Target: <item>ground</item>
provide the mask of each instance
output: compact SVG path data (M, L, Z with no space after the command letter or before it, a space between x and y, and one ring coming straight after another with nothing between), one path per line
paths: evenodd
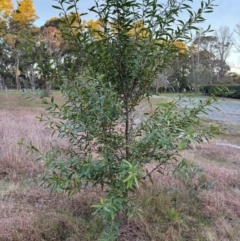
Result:
M193 146L193 148L182 152L182 156L189 160L187 172L174 175L167 170L163 170L165 175L153 174L154 186L150 182L141 187L133 198L133 202L138 205L140 211L126 225L121 228L121 234L118 240L135 241L178 241L182 240L215 241L238 241L240 236L240 149L230 146L215 145L221 143L240 146L240 101L231 99L219 99L215 105L219 110L213 108L209 111L207 116L202 116L203 120L202 128L214 124L220 128L220 132L209 142ZM42 150L47 150L52 139L50 133L35 117L45 113L45 105L41 104L41 100L34 99L31 101L20 99L18 92L9 92L7 97L4 92L0 92L0 214L0 241L15 241L30 240L34 241L53 240L71 240L92 241L97 240L105 223L98 215L92 216L91 204L97 203L102 194L101 190L91 190L77 194L71 197L58 193L52 193L47 189L40 187L40 176L43 171L43 162L34 162L34 157L28 154L25 146L20 145L23 140L27 142L31 141ZM136 112L136 120L140 121L142 117L141 113L146 110L151 111L157 103L163 103L177 97L177 95L166 94L150 98L153 107L150 108L147 100L143 101ZM65 102L57 91L54 95L59 103ZM194 101L205 99L206 97L199 95L193 97ZM177 164L173 161L173 167Z

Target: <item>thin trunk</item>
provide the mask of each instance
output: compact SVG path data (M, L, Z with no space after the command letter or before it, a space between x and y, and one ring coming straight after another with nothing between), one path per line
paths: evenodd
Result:
M195 66L194 59L193 53L191 48L191 54L192 66L193 80L194 84L196 80L195 68L194 64Z
M16 68L15 73L16 85L18 91L19 89L20 91L21 87L18 74L19 68L19 57L17 53L16 60Z
M128 96L126 96L125 110L126 112L125 117L126 115L125 128L125 133L126 149L126 158L128 161L129 155L129 145L128 147L129 143L129 103Z
M120 76L120 80L122 88L122 92L124 97L125 107L125 119L126 117L125 124L125 146L126 144L125 151L125 157L127 161L129 157L129 97L129 93L127 93L127 89L126 84L124 78L124 74L125 70L124 66L123 66L121 61L119 60L118 64ZM121 57L121 54L120 55Z
M35 89L35 82L34 69L32 65L30 67L30 76L29 77L32 91L36 90Z
M214 71L212 67L210 65L210 74L211 72L210 77L210 85L214 84L213 83L213 79L214 73L213 71Z

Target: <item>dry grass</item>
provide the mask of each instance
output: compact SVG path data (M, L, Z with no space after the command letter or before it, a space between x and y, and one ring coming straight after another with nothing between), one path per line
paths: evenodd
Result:
M36 105L37 107L38 108L45 109L46 105L41 102L43 101L34 95L36 93L29 92L29 96L24 92L12 90L9 90L6 95L5 91L0 91L0 109L20 110L26 109L29 110L36 110ZM57 103L63 103L63 100L60 92L55 91L51 93ZM26 97L30 97L27 100ZM45 99L50 99L49 97Z
M185 156L189 159L191 159L200 166L204 168L207 178L212 184L212 189L209 191L204 191L199 197L202 204L202 211L208 215L209 219L212 220L212 225L211 230L208 228L208 235L216 237L208 240L237 240L240 235L240 158L240 150L235 148L216 145L214 143L221 141L217 139L212 141L212 143L197 146L196 149L185 152Z
M30 240L34 241L51 240L59 241L64 240L76 240L90 241L97 240L103 227L103 220L97 216L92 216L91 204L96 203L101 195L101 192L94 192L80 193L71 197L58 193L54 194L45 189L39 187L38 175L42 173L42 162L35 163L31 157L26 154L27 149L23 146L17 144L22 137L27 144L31 140L40 150L48 150L51 135L35 117L44 113L43 106L37 102L33 105L28 102L19 103L18 94L14 93L6 100L4 94L0 92L0 214L0 241L17 241ZM129 221L127 225L121 227L120 234L118 241L178 241L182 240L215 241L238 241L240 236L240 150L228 147L219 146L212 143L222 142L235 144L239 143L239 137L224 134L213 140L210 144L198 145L194 149L182 152L183 156L205 170L204 174L213 187L209 190L201 190L192 194L182 181L175 178L166 170L164 175L154 174L153 178L155 182L154 186L148 184L140 188L133 201L142 211ZM192 179L188 180L188 185L194 187L199 173ZM141 108L149 108L143 101ZM149 164L148 168L153 167Z
M23 178L31 176L36 176L41 170L41 163L33 163L31 158L26 155L27 148L23 146L17 144L23 138L26 143L32 142L38 147L42 147L45 151L48 147L48 144L51 139L49 132L40 124L36 118L36 115L40 115L44 112L40 110L34 112L27 110L0 110L0 143L1 141L0 150L0 162L1 168L0 177L4 180L19 181Z
M93 193L86 196L83 192L70 198L62 194L53 194L48 191L35 186L19 185L21 184L10 185L5 182L1 182L0 184L5 187L1 193L2 198L0 208L1 215L0 220L0 240L20 240L18 241L27 240L37 241L44 240L94 240L94 236L96 239L96 233L101 230L101 225L95 226L98 221L96 217L92 225L88 221L92 211L90 205L94 202L96 202L97 194ZM95 231L92 233L90 232L91 227Z

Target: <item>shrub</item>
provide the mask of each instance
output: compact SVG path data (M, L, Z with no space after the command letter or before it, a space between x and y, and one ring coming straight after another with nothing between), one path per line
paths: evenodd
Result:
M98 15L100 23L94 34L88 29L84 28L77 12L69 14L67 10L77 9L76 5L77 1L58 0L60 6L53 6L61 10L65 27L63 31L72 46L74 57L79 59L81 64L81 72L62 75L62 92L66 100L64 106L58 106L52 97L51 106L48 110L51 117L39 119L47 122L53 133L57 133L59 138L66 138L69 142L69 148L63 148L54 146L46 153L42 153L32 146L31 148L39 152L41 160L45 160L46 171L43 180L46 185L57 191L62 190L66 191L70 194L77 192L82 188L93 187L101 187L105 192L105 197L101 199L99 203L93 206L96 210L107 221L100 240L115 240L119 226L125 224L137 209L132 204L131 199L135 194L135 190L156 171L161 172L162 166L167 165L170 160L174 160L181 150L188 147L193 141L202 141L209 133L204 131L197 133L195 127L199 122L198 114L211 104L211 99L201 103L193 108L184 107L180 112L178 102L171 102L162 108L157 108L152 116L146 113L138 122L134 119L136 108L142 99L150 97L149 87L159 72L168 66L171 56L177 51L174 45L175 40L190 39L189 33L196 28L194 24L203 21L202 13L212 10L212 1L202 2L200 9L195 14L189 5L170 0L165 4L157 4L157 0L144 0L140 2L129 0L105 0L99 6L99 2L89 10ZM177 15L183 11L190 12L189 19L184 22ZM145 170L145 165L153 160L157 162L156 166L150 171ZM172 25L173 21L178 24L176 28ZM79 27L73 24L77 20ZM75 70L74 66L68 69Z
M202 90L203 92L204 93L208 95L213 95L221 97L235 98L239 99L240 97L240 85L206 85L208 86L203 86Z

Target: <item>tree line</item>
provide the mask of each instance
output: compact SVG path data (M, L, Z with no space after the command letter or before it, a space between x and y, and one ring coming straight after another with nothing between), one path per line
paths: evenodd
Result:
M57 82L59 74L69 73L73 65L76 73L81 70L81 52L75 50L68 36L72 33L67 33L70 25L74 32L74 25L77 33L77 27L81 18L81 14L77 15L70 12L65 17L54 17L46 21L44 25L40 27L35 26L34 23L38 17L32 0L20 0L15 10L12 1L1 0L0 11L0 86L6 86L19 89L24 88L29 88L33 89L50 87L50 82L52 88L59 88L62 83ZM186 42L180 39L175 41L171 47L168 43L159 43L178 50L172 56L167 68L159 72L151 87L155 91L183 91L193 89L197 90L200 85L219 83L223 83L228 84L233 82L240 83L240 77L235 73L229 73L230 68L226 61L234 44L239 52L240 46L240 23L235 28L235 36L239 39L234 39L233 33L228 26L223 26L211 33L205 34L201 29L197 31L191 42ZM83 34L91 36L92 40L101 38L101 32L102 24L99 18L96 20L82 21L81 23ZM134 31L141 31L140 37L144 37L144 25L139 19L134 28L129 30L129 35L134 35Z

